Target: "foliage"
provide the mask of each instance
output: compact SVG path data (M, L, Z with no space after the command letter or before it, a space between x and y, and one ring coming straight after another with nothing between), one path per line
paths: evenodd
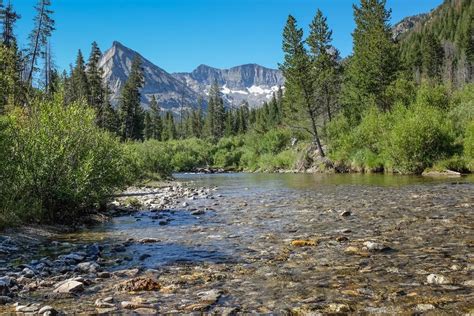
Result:
M394 124L389 135L387 147L387 154L392 163L395 170L404 173L419 173L423 172L425 168L430 167L436 160L445 158L452 150L453 135L450 124L445 118L441 110L426 104L422 103L416 105L411 108L397 111L394 117Z
M351 57L345 75L345 81L342 96L346 114L350 117L351 121L357 123L360 118L360 114L369 106L375 105L382 110L388 110L391 106L391 102L385 98L387 88L395 78L398 68L398 64L396 52L396 47L391 37L392 35L389 23L391 11L385 8L386 0L362 0L359 6L354 6L354 17L356 24L356 28L353 33L354 53Z
M474 170L474 121L473 119L467 127L466 134L464 141L464 155L466 160L466 164L472 173Z
M312 136L314 142L317 146L321 156L325 156L321 143L317 123L321 111L320 104L317 99L330 97L330 93L321 93L322 90L316 89L317 84L321 84L328 79L323 75L333 66L327 62L326 49L329 45L331 35L326 23L325 19L319 10L311 26L311 34L308 40L310 44L312 55L308 54L303 37L303 29L299 28L295 18L290 15L284 28L283 33L283 40L284 62L279 66L285 77L286 93L284 98L286 111L286 121L290 127L304 130ZM325 51L323 54L321 50Z
M120 132L122 139L127 140L131 139L134 140L139 140L143 139L144 120L144 112L141 103L141 95L140 90L144 83L142 64L141 58L137 55L133 60L129 76L122 90L119 106L119 110Z
M47 222L70 221L104 202L114 192L133 180L133 175L130 168L132 161L127 158L123 149L116 138L95 126L95 112L82 103L73 103L64 109L62 95L56 95L52 101L36 101L28 111L20 109L13 111L7 119L11 122L2 142L2 162L6 158L9 168L2 168L2 178L7 177L9 172L13 172L7 192L2 195L1 206L2 212L14 212L19 219L43 221Z

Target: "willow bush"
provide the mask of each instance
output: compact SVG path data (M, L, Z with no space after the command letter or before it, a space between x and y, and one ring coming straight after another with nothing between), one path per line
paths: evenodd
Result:
M8 187L2 189L0 208L3 214L13 214L16 219L24 221L53 222L69 222L104 203L114 192L133 180L134 174L132 169L133 163L116 137L98 128L94 122L96 113L85 104L80 102L71 104L65 108L62 95L58 94L51 101L36 101L28 109L14 109L5 119L9 128L3 127L1 146L2 156L0 164L7 164L10 168L2 168L2 178L9 177Z

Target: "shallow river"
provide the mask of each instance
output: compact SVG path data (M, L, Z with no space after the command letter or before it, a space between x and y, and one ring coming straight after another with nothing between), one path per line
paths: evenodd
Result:
M474 177L439 179L416 177L373 175L230 174L206 175L178 174L176 179L194 187L217 188L210 199L182 199L174 210L159 213L159 219L166 219L167 225L160 225L155 213L148 212L115 218L110 222L64 238L74 242L124 242L129 239L156 238L160 242L147 244L131 243L123 254L127 259L114 266L112 270L136 267L159 270L159 280L165 288L159 293L140 294L151 297L160 305L160 311L183 311L194 302L199 292L217 290L220 298L206 310L217 313L228 311L267 313L273 312L312 313L352 312L361 313L467 313L474 308L473 280L474 266ZM442 284L434 284L429 278L430 273L444 277ZM196 210L205 210L204 214L192 215Z
M158 238L161 243L129 247L134 259L127 266L141 265L151 268L162 268L169 277L209 270L218 277L213 277L197 287L222 290L223 296L219 303L228 306L238 306L240 310L264 312L289 310L296 311L316 310L325 308L346 309L340 304L347 304L352 311L385 312L416 309L417 304L430 304L444 311L473 308L472 287L462 286L463 282L472 280L473 264L474 178L450 179L373 175L326 175L260 174L181 175L176 179L198 187L217 187L215 199L188 201L189 208L208 209L204 215L194 216L187 212L169 213L170 225L161 226L144 214L139 222L133 217L121 217L92 231L113 239L144 238ZM438 285L427 284L427 276L433 273L442 275L451 280L450 284ZM363 249L366 241L382 244L388 249L371 251ZM295 240L314 241L314 245L299 247L290 244ZM142 252L152 256L143 261L135 260ZM345 211L350 211L350 216L340 216Z

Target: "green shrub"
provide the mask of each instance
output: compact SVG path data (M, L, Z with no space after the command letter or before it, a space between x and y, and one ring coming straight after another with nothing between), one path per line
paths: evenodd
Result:
M442 111L432 106L421 104L417 104L414 106L405 110L400 109L394 113L393 120L394 124L388 136L386 147L387 154L392 163L395 170L401 173L422 173L424 169L431 166L437 160L443 159L448 156L452 149L453 136L451 127L449 122Z
M416 99L416 104L421 105L434 107L438 109L445 110L449 108L450 101L450 97L446 86L439 84L440 85L435 85L428 83L423 83L420 87L417 92Z
M435 163L432 169L438 171L442 171L449 170L458 172L462 173L466 173L469 172L469 163L467 159L465 157L457 155L455 155L451 157L446 159L441 160Z
M472 173L474 170L474 120L470 122L470 123L467 127L466 131L466 135L464 141L464 158L465 156L467 166Z
M142 143L138 142L129 142L124 145L130 158L133 159L136 169L135 173L139 179L148 178L153 179L167 177L173 172L172 159L172 154L170 148L165 143L154 140L149 140Z
M368 171L383 168L383 153L386 134L390 124L388 114L380 112L377 108L371 107L362 114L360 124L351 129L347 120L343 116L338 117L329 124L327 129L330 142L330 147L329 156L338 163L342 163L359 169Z
M11 143L5 148L0 149L10 155L8 159L11 169L2 169L2 179L9 172L13 174L9 187L0 200L2 212L13 212L18 219L29 221L33 219L44 222L70 221L106 201L109 196L132 180L132 173L124 150L116 138L95 126L95 112L82 103L74 103L65 108L61 94L56 96L52 101L37 101L27 110L16 110L10 114L11 126L6 134Z
M241 159L243 153L242 148L244 144L241 137L230 137L228 138L224 138L219 141L215 147L215 151L213 156L214 166L221 168L225 168L240 169Z
M257 164L259 170L263 171L272 172L280 170L290 170L294 168L297 156L295 151L291 150L286 150L281 152L276 155L270 154L265 154L259 157Z
M448 115L449 118L453 123L454 130L461 140L464 138L464 134L468 126L474 119L474 84L468 84L459 90L455 92L452 98L450 108Z

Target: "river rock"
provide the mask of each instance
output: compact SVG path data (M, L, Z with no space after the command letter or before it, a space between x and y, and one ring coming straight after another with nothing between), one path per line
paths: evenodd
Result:
M53 292L56 293L78 293L84 291L84 284L81 282L73 280L66 280L65 282L61 282L55 289Z
M138 308L133 310L134 314L143 315L155 315L157 314L157 310L152 308L147 308L141 307L143 308Z
M194 211L190 214L195 216L204 215L205 213L205 211L203 210L198 210Z
M462 283L464 286L470 287L474 287L474 280L469 280Z
M93 262L84 262L80 263L76 266L79 271L85 273L96 273L100 268L100 267L97 263Z
M97 299L95 302L95 306L98 308L108 308L115 307L115 305L113 303L104 301L103 299Z
M313 246L317 246L318 242L317 240L293 240L291 243L292 246L297 247Z
M212 290L201 292L197 294L203 302L204 302L210 305L214 304L220 297L222 293L219 291L214 289Z
M32 269L28 268L24 268L22 271L23 276L27 278L31 278L35 276L35 272Z
M134 269L119 270L114 272L113 271L113 275L119 277L133 277L137 276L140 272L140 269L136 268Z
M390 250L391 248L381 243L374 242L370 241L366 241L365 243L364 241L364 246L370 251L383 251Z
M6 296L0 296L0 306L3 305L4 305L8 304L12 302L12 299L10 297Z
M148 305L143 304L135 302L127 301L122 301L120 304L123 309L135 309L146 308L150 308L150 306Z
M102 279L109 278L111 277L111 273L109 272L98 272L97 275L100 278L104 278Z
M58 258L62 260L71 261L80 262L84 260L86 258L82 255L77 253L69 253L71 254L59 256Z
M448 278L442 275L436 274L431 274L427 276L427 280L428 284L435 284L440 285L451 284L451 280Z
M161 240L154 238L143 238L139 240L139 243L145 244L152 243L157 243Z
M111 315L115 314L116 311L117 313L117 309L116 307L113 307L109 308L97 308L96 310L99 315Z
M348 217L352 215L352 213L350 211L346 210L345 210L341 212L340 213L339 215L343 217Z
M43 306L38 312L39 315L45 315L43 316L49 315L54 316L52 315L57 315L58 313L53 307L49 306Z
M431 310L436 309L434 308L436 307L431 304L417 304L415 308L416 312L423 313L428 311Z
M139 256L139 261L143 261L146 260L146 259L151 257L151 255L147 254L143 254Z
M37 312L40 308L41 307L37 304L33 304L29 305L17 305L15 309L16 312L19 313L33 313Z
M146 291L156 291L160 290L161 286L158 282L151 278L147 277L139 277L120 283L117 288L121 291L133 292Z
M348 313L350 310L349 306L347 304L343 304L331 303L333 304L329 304L327 308L329 312L336 313Z

